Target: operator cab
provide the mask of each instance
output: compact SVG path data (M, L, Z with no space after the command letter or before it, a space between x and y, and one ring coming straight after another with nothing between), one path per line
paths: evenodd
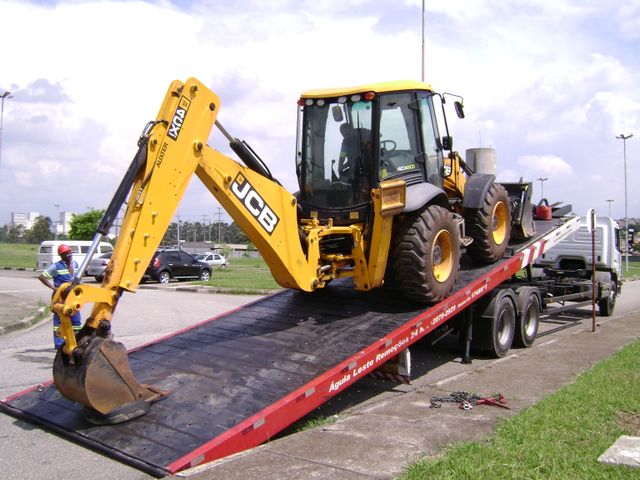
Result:
M408 186L426 182L442 188L443 151L436 122L433 100L434 93L428 85L418 82L391 82L346 90L330 90L307 92L301 96L298 110L297 172L300 190L299 201L303 218L333 219L334 225L349 224L367 219L371 206L371 189L377 187L381 181L402 178Z

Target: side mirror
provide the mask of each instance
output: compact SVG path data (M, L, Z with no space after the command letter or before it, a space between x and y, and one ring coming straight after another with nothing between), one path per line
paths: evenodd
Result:
M455 111L457 115L460 119L464 119L465 117L464 109L463 104L459 101L455 101L454 104Z

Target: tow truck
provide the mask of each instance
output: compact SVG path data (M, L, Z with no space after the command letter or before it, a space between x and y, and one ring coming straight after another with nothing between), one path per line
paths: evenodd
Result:
M431 333L463 332L466 362L472 346L503 357L514 342L530 347L539 291L534 288L498 288L577 227L577 218L532 223L530 184L501 185L492 174L474 172L454 151L445 118L445 135L440 136L433 102L446 99L421 82L397 82L306 92L300 97L296 170L301 191L293 196L283 188L249 146L230 135L216 119L221 101L197 79L171 83L156 119L148 124L138 142L139 148L103 218L78 278L124 202L127 206L121 232L100 287L74 282L59 287L51 306L61 316L64 345L54 358L53 383L0 401L2 411L31 420L156 475L166 475L260 444L367 374L382 370L403 379L410 376L408 347ZM287 290L126 353L124 345L114 340L110 325L121 295L135 291L192 175L196 174L244 230L263 255L277 282ZM246 166L207 146L206 139L216 125ZM89 302L94 307L77 338L71 329L69 316ZM456 112L463 117L462 103L456 100Z

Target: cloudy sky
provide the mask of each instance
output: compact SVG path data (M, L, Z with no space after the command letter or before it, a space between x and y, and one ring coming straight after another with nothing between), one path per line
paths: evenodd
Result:
M196 76L221 96L222 107L218 118L233 135L246 139L265 160L276 177L292 191L296 190L294 159L296 101L300 92L313 88L336 87L396 79L421 79L421 0L240 0L56 1L0 0L0 94L9 90L13 96L5 101L0 164L0 224L9 223L11 212L35 211L54 218L57 209L81 213L90 208L105 208L135 152L138 135L146 122L154 118L170 80ZM601 215L610 211L615 218L624 218L623 142L616 135L634 133L627 145L628 216L640 218L640 0L501 0L426 0L425 79L437 89L464 95L467 119L450 124L458 151L480 146L497 148L499 181L513 181L522 178L534 181L534 201L540 199L540 178L544 178L544 197L572 204L579 214L594 206ZM178 211L183 220L217 219L218 205L195 177ZM221 150L228 150L215 131L208 142Z

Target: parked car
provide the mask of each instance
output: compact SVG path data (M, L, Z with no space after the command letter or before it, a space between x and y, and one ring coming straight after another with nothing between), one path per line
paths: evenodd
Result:
M179 250L161 250L156 252L151 262L144 275L145 279L151 278L161 283L168 283L172 278L179 279L198 279L206 282L211 277L211 268L208 264L199 261L192 255L186 252Z
M209 266L213 267L226 268L227 264L226 259L223 255L213 252L209 252L201 254L196 256L196 260L207 263Z
M104 277L104 273L106 268L109 263L112 253L113 252L109 252L98 256L96 256L91 259L88 265L87 269L85 273L86 276L93 276L97 282L101 283Z

